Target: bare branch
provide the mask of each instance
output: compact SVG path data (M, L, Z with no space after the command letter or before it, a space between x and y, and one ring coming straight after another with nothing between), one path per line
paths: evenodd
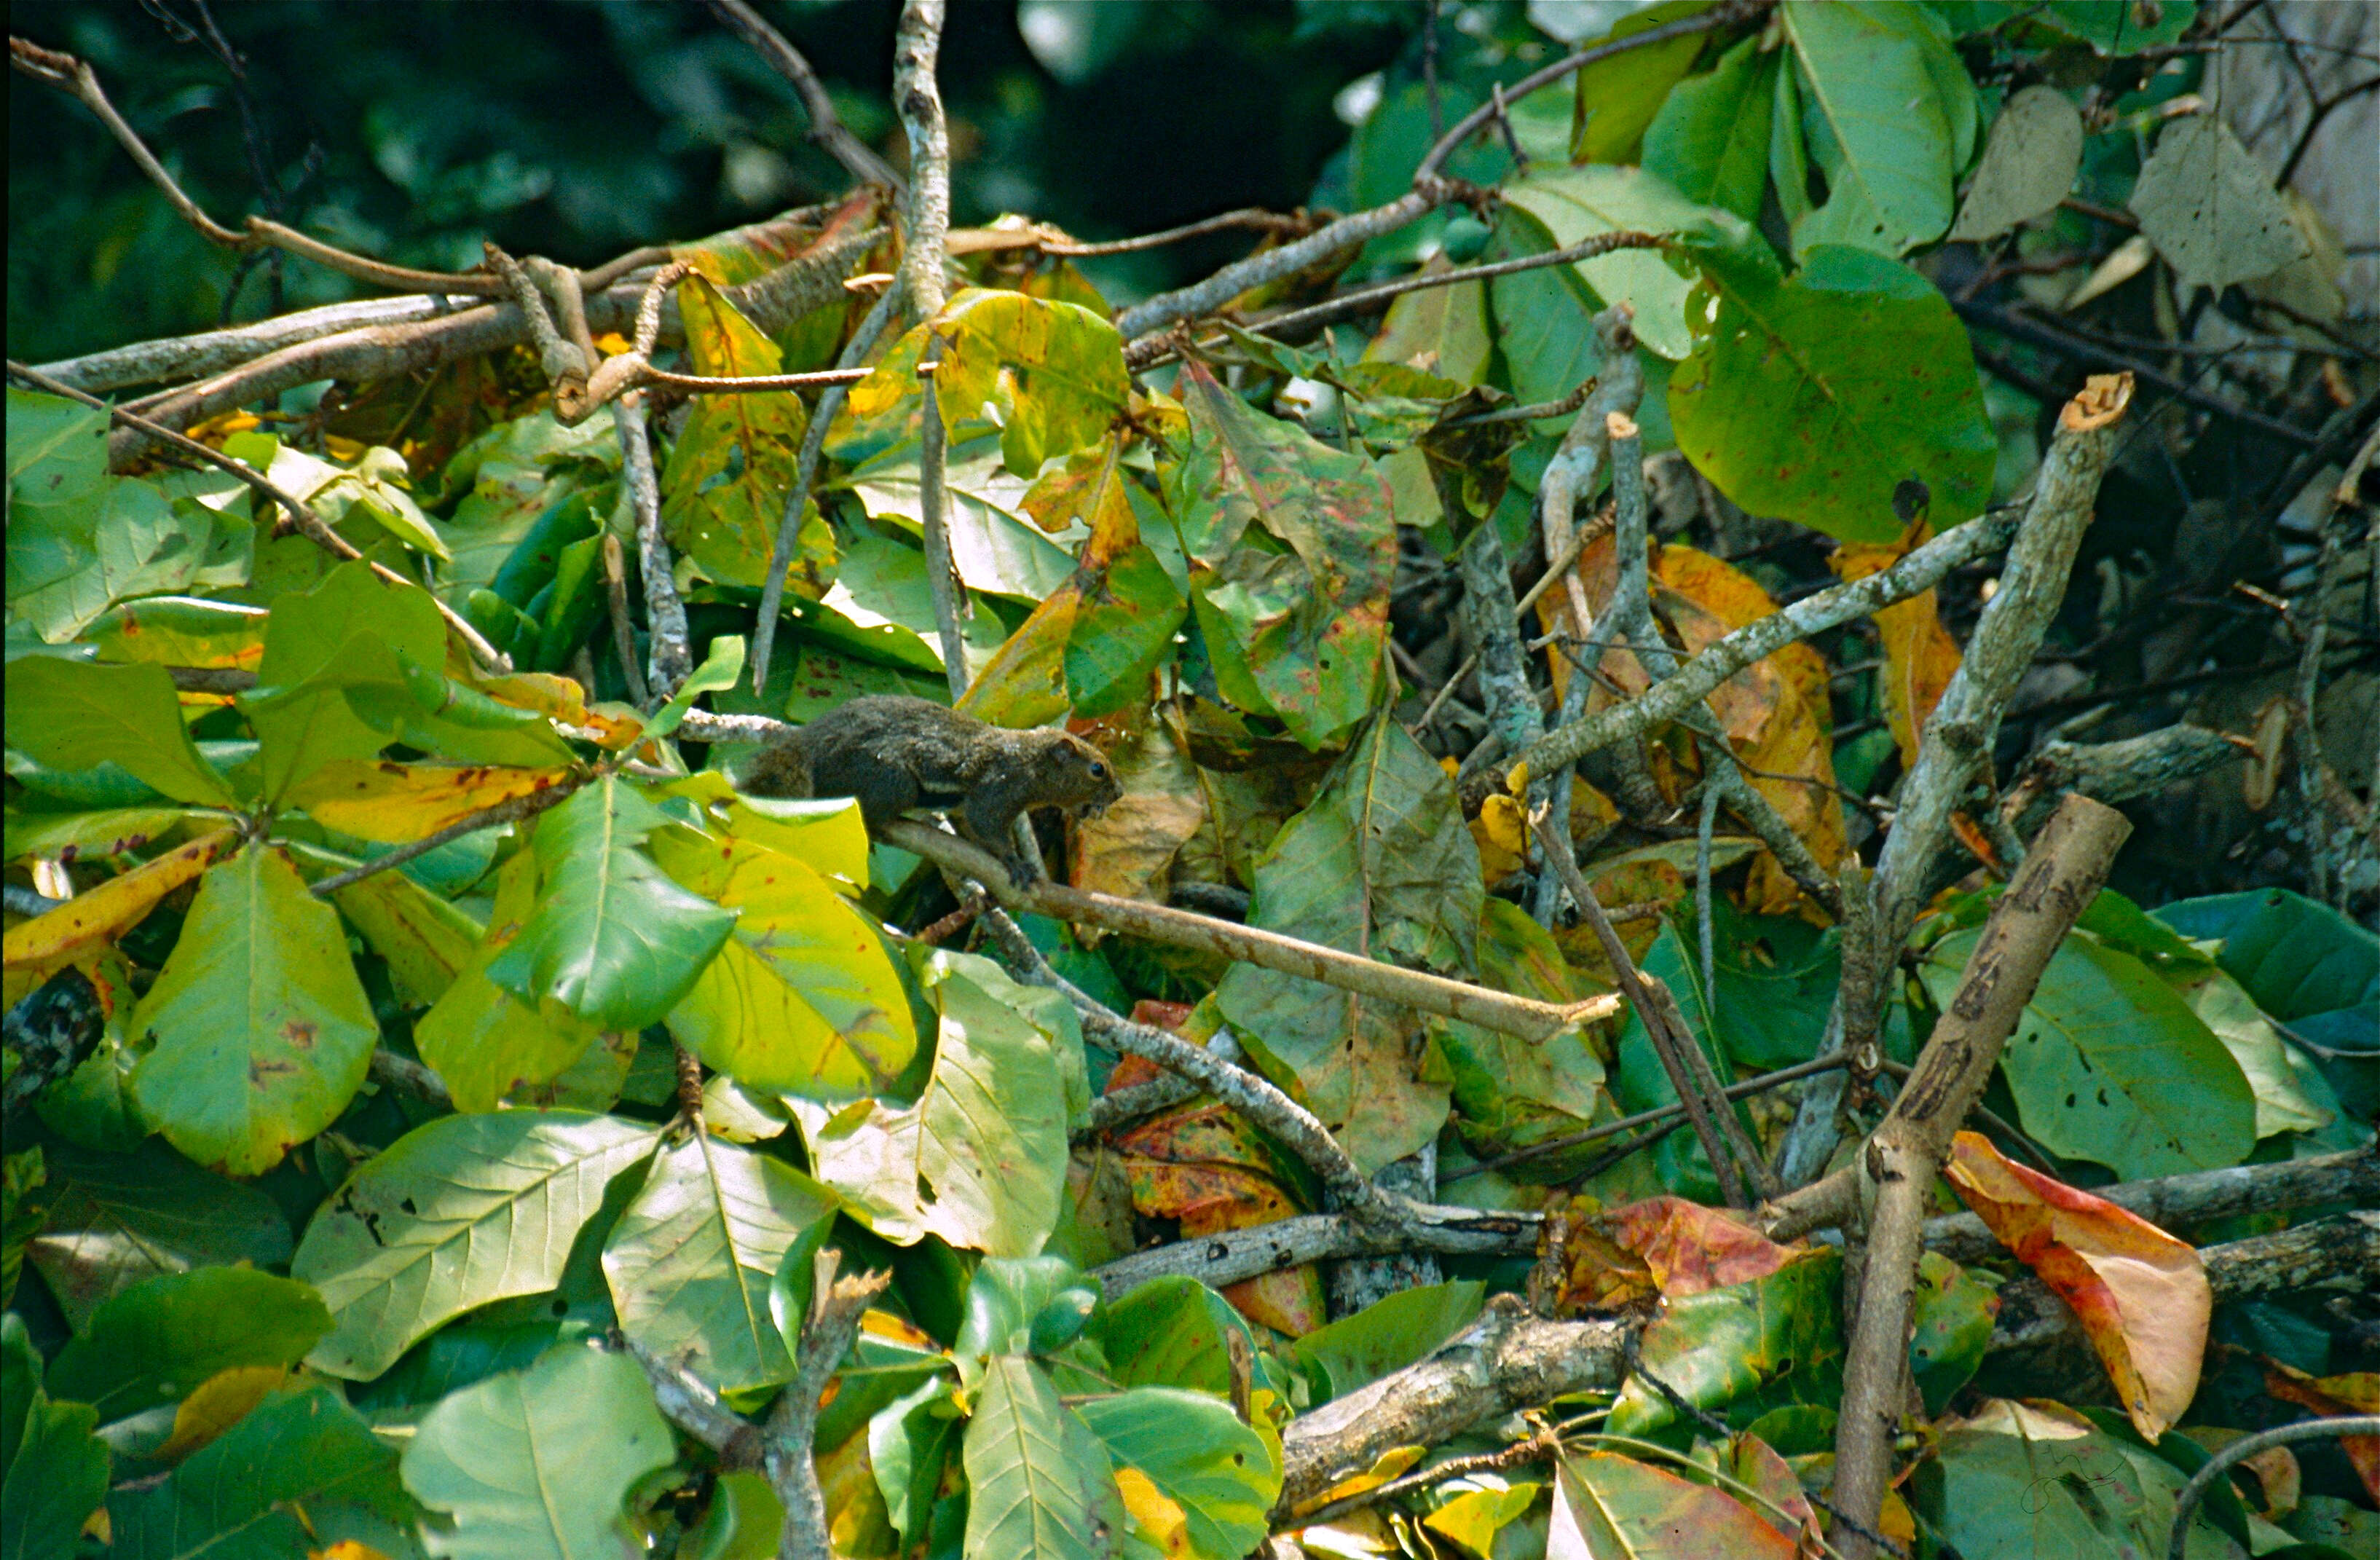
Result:
M745 0L704 0L710 11L755 49L770 66L794 88L809 117L808 138L844 166L856 179L901 190L906 187L894 169L840 122L830 96L805 57Z
M837 1276L842 1254L831 1247L815 1254L812 1302L798 1342L795 1376L771 1410L765 1467L785 1511L779 1553L781 1560L831 1560L828 1516L813 1457L817 1421L823 1396L836 1369L850 1349L865 1311L892 1282L889 1269L848 1279Z
M917 318L929 321L941 312L947 294L944 276L950 205L950 149L936 70L944 17L944 0L905 0L894 41L894 100L908 142L914 180L907 192L901 274L904 292Z
M639 549L639 569L645 595L650 642L647 679L649 697L664 700L674 695L693 669L687 619L674 579L674 565L662 528L658 487L652 458L643 392L632 392L613 402L613 413L624 452L624 491L634 513Z

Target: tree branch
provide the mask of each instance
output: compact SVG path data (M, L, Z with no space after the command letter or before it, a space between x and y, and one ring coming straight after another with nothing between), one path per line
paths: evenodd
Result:
M828 1516L813 1457L817 1421L823 1396L836 1369L849 1350L866 1310L891 1284L890 1269L849 1279L837 1277L842 1254L831 1247L815 1254L812 1302L797 1345L795 1374L771 1413L765 1467L785 1511L779 1552L780 1560L832 1560Z
M906 186L894 169L840 122L830 96L805 57L776 30L744 0L704 0L712 13L753 47L771 67L794 88L810 121L806 137L840 163L857 180L902 190Z

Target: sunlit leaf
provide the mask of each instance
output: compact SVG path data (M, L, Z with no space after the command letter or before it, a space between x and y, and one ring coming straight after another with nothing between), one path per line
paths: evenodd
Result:
M1268 1512L1280 1493L1281 1472L1260 1436L1236 1417L1221 1398L1164 1387L1144 1387L1089 1400L1074 1410L1107 1448L1122 1485L1127 1474L1137 1474L1159 1499L1135 1504L1127 1485L1125 1502L1147 1529L1146 1512L1179 1520L1179 1540L1168 1552L1207 1560L1235 1560L1255 1551L1265 1540Z
M1918 9L1892 0L1884 5L1850 6L1788 0L1781 12L1799 75L1813 157L1830 185L1828 203L1794 224L1794 248L1807 256L1815 245L1848 244L1891 257L1940 236L1949 225L1952 210L1951 177L1957 162L1947 104L1931 71L1923 24L1911 25L1888 12Z
M458 1110L492 1111L517 1087L551 1082L588 1050L598 1030L550 994L531 1001L496 984L487 974L533 912L539 882L539 862L531 851L514 856L498 873L489 924L456 948L463 927L436 927L434 949L407 947L403 960L391 955L392 971L410 982L430 978L459 952L460 957L429 1010L416 1021L412 1037L422 1058L446 1083Z
M1961 1131L1955 1139L1946 1175L1998 1238L2072 1307L2135 1427L2153 1442L2186 1409L2196 1389L2212 1308L2212 1294L2196 1250L2128 1211L2004 1159L1980 1134Z
M30 655L9 661L5 674L7 745L57 769L79 770L112 762L165 796L179 800L227 807L237 801L231 786L200 755L186 731L171 679L164 668L152 665L106 666L46 655Z
M38 977L74 962L90 958L145 918L162 898L199 876L238 844L238 836L230 830L214 832L95 885L52 910L12 926L5 933L5 966L12 975L24 971Z
M285 799L327 826L364 839L386 843L409 843L458 823L479 811L550 788L569 775L565 769L520 769L474 765L412 764L342 760L322 766L289 790Z
M541 1292L555 1286L579 1226L596 1211L612 1178L650 1154L655 1129L636 1122L576 1111L522 1111L441 1117L415 1129L362 1164L314 1215L292 1261L292 1275L314 1286L334 1315L334 1331L308 1357L323 1372L358 1381L379 1375L419 1338L467 1310L506 1297Z
M1083 1422L1065 1408L1041 1370L1026 1358L1004 1356L992 1359L962 1443L969 1493L965 1553L970 1555L1032 1555L1037 1560L1097 1560L1113 1552L1127 1522L1105 1448Z
M1731 1494L1685 1479L1664 1469L1613 1453L1590 1451L1563 1456L1557 1466L1553 1523L1547 1548L1548 1560L1698 1560L1715 1554L1767 1560L1791 1560L1798 1552L1795 1542Z

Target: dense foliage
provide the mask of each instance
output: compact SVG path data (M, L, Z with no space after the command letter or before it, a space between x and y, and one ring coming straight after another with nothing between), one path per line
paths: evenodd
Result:
M1412 188L1415 164L1463 116L1566 48L1514 6L1315 7L1216 18L1160 7L957 6L942 65L960 161L949 299L863 354L869 372L831 400L820 390L640 393L579 420L527 335L384 378L307 385L176 422L250 481L13 379L7 405L6 1556L778 1554L789 1488L773 1436L815 1456L837 1554L1236 1560L1274 1532L1316 1554L1790 1556L1862 1538L1815 1504L1831 1480L1848 1325L1840 1241L1770 1241L1694 1132L1597 1130L1681 1103L1645 1018L1627 1007L1534 1035L1322 982L1195 938L1019 914L1038 957L989 935L997 916L842 801L746 795L749 735L721 716L807 720L864 693L923 696L1089 737L1123 797L1037 837L1055 880L1088 894L1233 911L1247 926L1576 1013L1638 968L1675 993L1679 1021L1729 1083L1827 1057L1841 1041L1846 918L1930 746L1998 553L1758 658L1709 697L1555 777L1505 765L1546 731L1622 709L1711 646L1796 601L2023 506L2079 371L2111 365L1994 336L1978 369L1974 307L2012 314L2047 276L2094 325L2164 335L2204 311L2285 338L2297 356L2252 414L2197 416L2147 383L2052 647L2138 649L2139 533L2179 525L2161 482L2229 460L2246 512L2331 488L2369 433L2374 362L2319 217L2189 102L2216 18L2182 0L1669 2L1626 12L1612 35L1708 22L1516 97L1441 170L1463 183L1431 211L1347 252L1266 281L1172 332L1134 327L1148 295L1221 250L1075 263L1064 234L1005 212L1102 229L1184 220L1241 199L1363 210ZM2213 1291L2192 1247L2079 1189L2367 1147L2380 1048L2380 939L2346 911L2373 904L2380 845L2334 841L2369 779L2333 773L2280 858L2310 896L2180 856L2168 817L2049 957L1941 1189L2002 1244L1918 1273L1903 1472L1876 1523L1922 1554L2162 1554L2183 1484L2240 1431L2302 1416L2374 1412L2369 1293ZM264 202L351 249L464 270L485 238L587 264L691 223L655 363L705 379L827 369L907 259L905 210L883 190L844 191L765 65L690 6L236 8L245 88L281 119ZM230 273L70 99L19 81L11 158L115 194L34 212L11 194L12 356L94 349L211 325ZM1209 1094L1093 1118L1159 1070L1119 1055L1114 1018L1215 1043L1299 1105L1362 1174L1490 1213L1548 1215L1500 1247L1199 1273L1200 1241L1341 1205L1330 1160ZM2074 685L2028 685L2000 735L2005 798L1987 762L1903 953L1876 974L1884 1066L1846 1093L1840 1164L1957 993L2036 810ZM1295 1486L1300 1436L1524 1294L1539 1318L1620 1317L1633 1372ZM2268 1452L2188 1526L2193 1557L2380 1550L2380 1441ZM135 67L165 45L121 8L66 7L46 46L138 82L137 128L170 141L172 91L221 94L203 48ZM893 7L805 8L790 32L864 140L901 139L881 92ZM1374 279L1527 258L1619 235L1607 253L1407 290L1325 324L1268 331L1286 312ZM1123 109L1194 116L1199 177L1121 193ZM2065 1356L1996 1334L2002 1292L2039 1275L2081 1321ZM1530 808L1551 803L1625 957L1567 913ZM1575 566L1520 617L1547 567L1546 493L1588 474ZM176 156L201 205L241 204L222 116ZM2288 711L2237 745L2266 802L2299 783ZM410 35L506 54L519 76L467 91ZM1790 1078L1730 1107L1772 1160L1795 1120ZM750 661L781 523L794 540L765 686ZM1309 1518L1446 1456L1521 1445L1389 1499ZM965 665L948 664L928 542L948 539ZM2325 1209L2247 1213L2186 1229L2204 1244L2284 1230ZM822 1364L810 1358L853 1274L890 1274ZM639 351L633 272L592 344L608 361ZM288 257L274 296L295 307L353 285ZM2315 675L2369 676L2370 641L2347 629ZM698 192L822 198L763 221ZM1177 1246L1184 1266L1130 1286L1111 1263ZM1262 150L1239 163L1234 113L1268 95ZM1595 641L1644 601L1659 643ZM2136 736L2170 723L2145 703L2092 736ZM797 308L768 281L832 262ZM1354 123L1317 184L1332 98Z

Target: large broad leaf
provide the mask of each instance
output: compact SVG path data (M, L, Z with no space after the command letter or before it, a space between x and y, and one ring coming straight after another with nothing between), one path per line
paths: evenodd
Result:
M2052 87L2034 84L2011 95L1992 125L1984 153L1949 235L1952 240L1979 241L2052 211L2070 189L2081 162L2084 130L2080 112L2064 93Z
M379 1031L334 910L311 896L285 855L260 843L206 873L175 950L131 1018L132 1030L154 1045L132 1075L131 1091L144 1116L188 1157L233 1174L259 1174L336 1119L363 1081Z
M1715 1412L1759 1393L1758 1406L1778 1395L1795 1401L1825 1401L1839 1393L1842 1344L1838 1308L1831 1302L1840 1275L1840 1254L1821 1249L1798 1256L1765 1276L1672 1300L1645 1330L1641 1345L1645 1366L1697 1408ZM1615 1404L1607 1428L1615 1433L1639 1435L1678 1418L1673 1406L1637 1378L1631 1378Z
M1767 176L1777 60L1760 53L1758 39L1746 38L1729 50L1711 72L1682 81L1670 92L1644 135L1643 165L1646 171L1664 179L1688 200L1724 209L1747 221L1756 219Z
M493 1111L516 1086L549 1083L585 1054L599 1030L551 994L529 1001L495 984L487 974L533 913L540 876L535 852L522 851L499 871L489 921L431 1007L414 1025L414 1041L422 1058L445 1080L458 1110Z
M2373 1017L2380 1001L2380 938L2327 907L2286 889L2265 889L2180 901L2155 910L2154 916L2188 938L2220 940L2216 962L2240 983L2260 1008L2286 1024L2341 1011L2362 1010L2372 1026L2380 1030L2380 1019ZM2380 1043L2380 1033L2363 1043Z
M662 472L662 518L669 538L701 571L727 584L760 586L784 509L784 495L795 481L807 420L799 396L788 391L698 396ZM706 377L773 375L783 371L782 353L704 274L694 274L676 288L694 371ZM804 516L786 585L811 599L823 594L835 556L833 534L821 517Z
M1026 1257L1039 1252L1057 1219L1066 1162L1067 1091L1046 1010L995 967L970 956L937 951L920 972L940 1003L941 1021L934 1067L917 1102L897 1112L878 1102L835 1113L802 1103L796 1108L819 1177L845 1199L852 1215L881 1237L905 1245L930 1232L954 1246L996 1256Z
M565 1345L527 1371L503 1374L446 1397L423 1417L402 1459L403 1483L424 1504L453 1517L454 1531L439 1540L440 1553L466 1560L617 1560L627 1542L623 1503L633 1485L674 1460L673 1436L641 1370L628 1357Z
M1028 484L1006 469L998 452L977 441L964 458L951 459L946 469L945 527L953 567L969 590L1026 601L1038 601L1062 585L1075 567L1067 547L1041 533L1021 510ZM847 482L871 518L886 521L922 542L923 526L918 453L914 446L902 446L851 475ZM935 630L930 615L918 625L930 636Z
M1750 1560L1789 1560L1800 1553L1793 1540L1759 1513L1728 1493L1615 1453L1587 1452L1562 1457L1558 1465L1552 1525L1546 1550L1548 1560L1592 1560L1608 1555L1638 1560L1696 1560L1720 1554Z
M1475 845L1461 818L1450 778L1393 720L1383 713L1349 750L1309 807L1283 827L1257 866L1250 923L1384 960L1444 969L1466 969L1474 963L1482 891ZM1217 991L1221 1008L1279 1079L1290 1083L1367 1172L1415 1152L1435 1138L1448 1109L1445 1085L1422 1082L1413 1067L1418 1020L1410 1009L1270 970L1235 964Z
M1036 1560L1097 1560L1116 1551L1127 1521L1105 1449L1082 1420L1065 1409L1043 1371L1026 1359L1002 1355L990 1362L962 1445L969 1494L964 1553L970 1556L1032 1556Z
M1400 1291L1304 1335L1292 1347L1300 1367L1318 1379L1318 1392L1331 1397L1342 1396L1421 1359L1461 1332L1478 1316L1485 1288L1476 1280L1419 1286Z
M331 1320L319 1297L305 1284L243 1267L217 1267L152 1278L115 1296L103 1305L52 1364L49 1387L57 1395L91 1403L110 1421L179 1399L218 1371L242 1366L286 1367L298 1363L330 1328Z
M1394 517L1388 483L1366 458L1322 445L1293 424L1255 412L1197 363L1183 370L1183 393L1190 421L1190 445L1169 492L1184 551L1193 560L1196 600L1219 675L1232 674L1225 693L1258 712L1275 714L1308 748L1319 748L1369 713L1381 674L1389 590L1395 564Z
M260 739L260 774L266 798L279 801L294 783L329 762L370 760L395 735L389 726L367 721L350 702L351 696L377 693L383 707L419 702L409 679L438 679L445 660L445 629L433 601L422 589L385 582L360 561L335 568L310 591L284 592L273 599L256 688L239 701Z
M5 673L7 745L55 768L79 771L111 762L174 799L222 806L234 805L233 788L200 755L186 731L171 678L162 667L151 665L107 666L41 654L10 661Z
M106 1299L152 1276L246 1261L261 1268L286 1262L292 1249L289 1228L278 1207L262 1191L203 1172L162 1144L151 1141L128 1153L101 1153L56 1143L44 1144L46 1219L26 1251L74 1327L84 1328Z
M455 1315L496 1299L550 1290L559 1279L578 1228L598 1210L610 1179L650 1154L654 1129L629 1121L573 1111L514 1111L440 1118L419 1127L363 1164L313 1217L292 1261L293 1275L316 1286L333 1314L334 1329L308 1359L323 1372L358 1381L379 1375L413 1343Z
M1147 1536L1171 1553L1206 1560L1237 1560L1260 1549L1268 1530L1267 1515L1281 1490L1281 1469L1264 1438L1240 1420L1221 1398L1165 1387L1143 1387L1081 1404L1074 1410L1107 1449L1126 1505Z
M851 465L895 444L914 439L924 399L917 372L929 333L944 342L935 379L938 408L950 433L997 426L1006 466L1016 476L1031 478L1047 459L1095 443L1123 409L1131 390L1122 357L1122 337L1109 322L1087 308L1015 292L966 288L956 294L936 319L914 329L893 345L868 379L854 386L829 447L833 457Z
M1979 1133L1958 1132L1945 1174L1996 1236L2074 1310L2136 1430L2155 1442L2188 1408L2198 1383L2214 1300L2203 1263L2194 1249L2131 1212L2004 1159Z
M1485 1158L1585 1127L1609 1104L1603 1063L1584 1032L1568 1032L1538 1042L1496 1033L1459 1021L1440 1026L1437 1045L1451 1075L1456 1125L1475 1155ZM1491 897L1484 900L1477 953L1484 984L1555 1004L1568 1004L1590 994L1590 989L1573 977L1551 935L1515 904ZM1532 1180L1564 1180L1576 1170L1559 1153L1545 1156Z
M1795 250L1807 253L1814 246L1841 243L1893 256L1942 235L1951 218L1955 146L1949 108L1932 69L1921 23L1913 27L1896 12L1918 9L1901 0L1855 6L1786 0L1781 15L1795 55L1812 152L1830 188L1827 205L1794 224Z
M673 828L652 838L653 858L677 883L735 913L734 933L667 1018L672 1032L710 1066L753 1089L842 1102L882 1091L909 1066L917 1037L904 988L880 933L812 864L801 823L789 822L774 826L783 848L772 848L744 833L720 840ZM808 833L836 826L822 819ZM762 822L744 808L738 817Z
M542 880L538 906L512 944L487 968L491 981L528 1001L550 995L600 1028L632 1031L660 1019L686 995L734 930L736 914L691 895L662 873L638 846L667 820L650 800L617 778L606 775L541 817L533 840Z
M685 1363L721 1390L743 1390L776 1384L792 1377L792 1362L768 1306L770 1286L787 1251L837 1206L832 1192L777 1159L698 1133L661 1155L604 1246L603 1265L624 1332L664 1359Z
M1977 514L1987 498L1997 450L1967 335L1939 292L1914 272L1866 251L1826 244L1810 250L1802 272L1785 280L1762 254L1689 242L1717 304L1709 336L1680 365L1670 385L1670 409L1680 447L1699 470L1746 509L1797 521L1846 540L1889 542L1902 532L1894 500L1905 482L1923 483L1936 524L1947 526Z
M418 1513L397 1481L396 1454L330 1388L315 1383L268 1400L159 1482L118 1491L108 1505L115 1538L109 1555L160 1560L297 1555L346 1550L342 1541L403 1546Z
M1663 234L1712 227L1735 243L1755 241L1729 213L1691 201L1658 176L1638 168L1597 165L1532 171L1506 186L1505 200L1540 223L1550 249L1566 248L1608 232L1629 230ZM1578 263L1574 269L1600 301L1631 304L1637 338L1651 351L1672 360L1685 357L1694 344L1685 311L1693 283L1656 250L1620 250Z
M2085 1557L2165 1554L2177 1496L2189 1476L2158 1456L2099 1429L2081 1414L2056 1404L1989 1399L1972 1417L1943 1427L1933 1456L1918 1461L1909 1487L1915 1514L1969 1560L2035 1560L2046 1555ZM2211 1500L2198 1506L2190 1530L2187 1554L2210 1560L2243 1554L2210 1518Z
M2146 236L2189 290L2202 285L2215 288L2270 274L2307 256L2308 244L2268 175L2219 114L2204 113L2175 119L2160 135L2154 152L2143 166L2129 202Z
M2070 937L2055 952L2003 1054L2002 1066L2027 1132L2056 1154L2104 1164L2127 1179L2237 1164L2254 1144L2254 1095L2230 1052L2163 980L2131 955L2083 937ZM1919 973L1937 1005L1947 1005L1981 932L1979 928L1949 935L1929 951Z
M0 1319L0 1502L5 1502L5 1519L0 1519L0 1560L43 1560L72 1553L80 1530L107 1494L109 1450L93 1433L97 1412L87 1404L53 1402L42 1385L41 1362L21 1317L12 1310Z

